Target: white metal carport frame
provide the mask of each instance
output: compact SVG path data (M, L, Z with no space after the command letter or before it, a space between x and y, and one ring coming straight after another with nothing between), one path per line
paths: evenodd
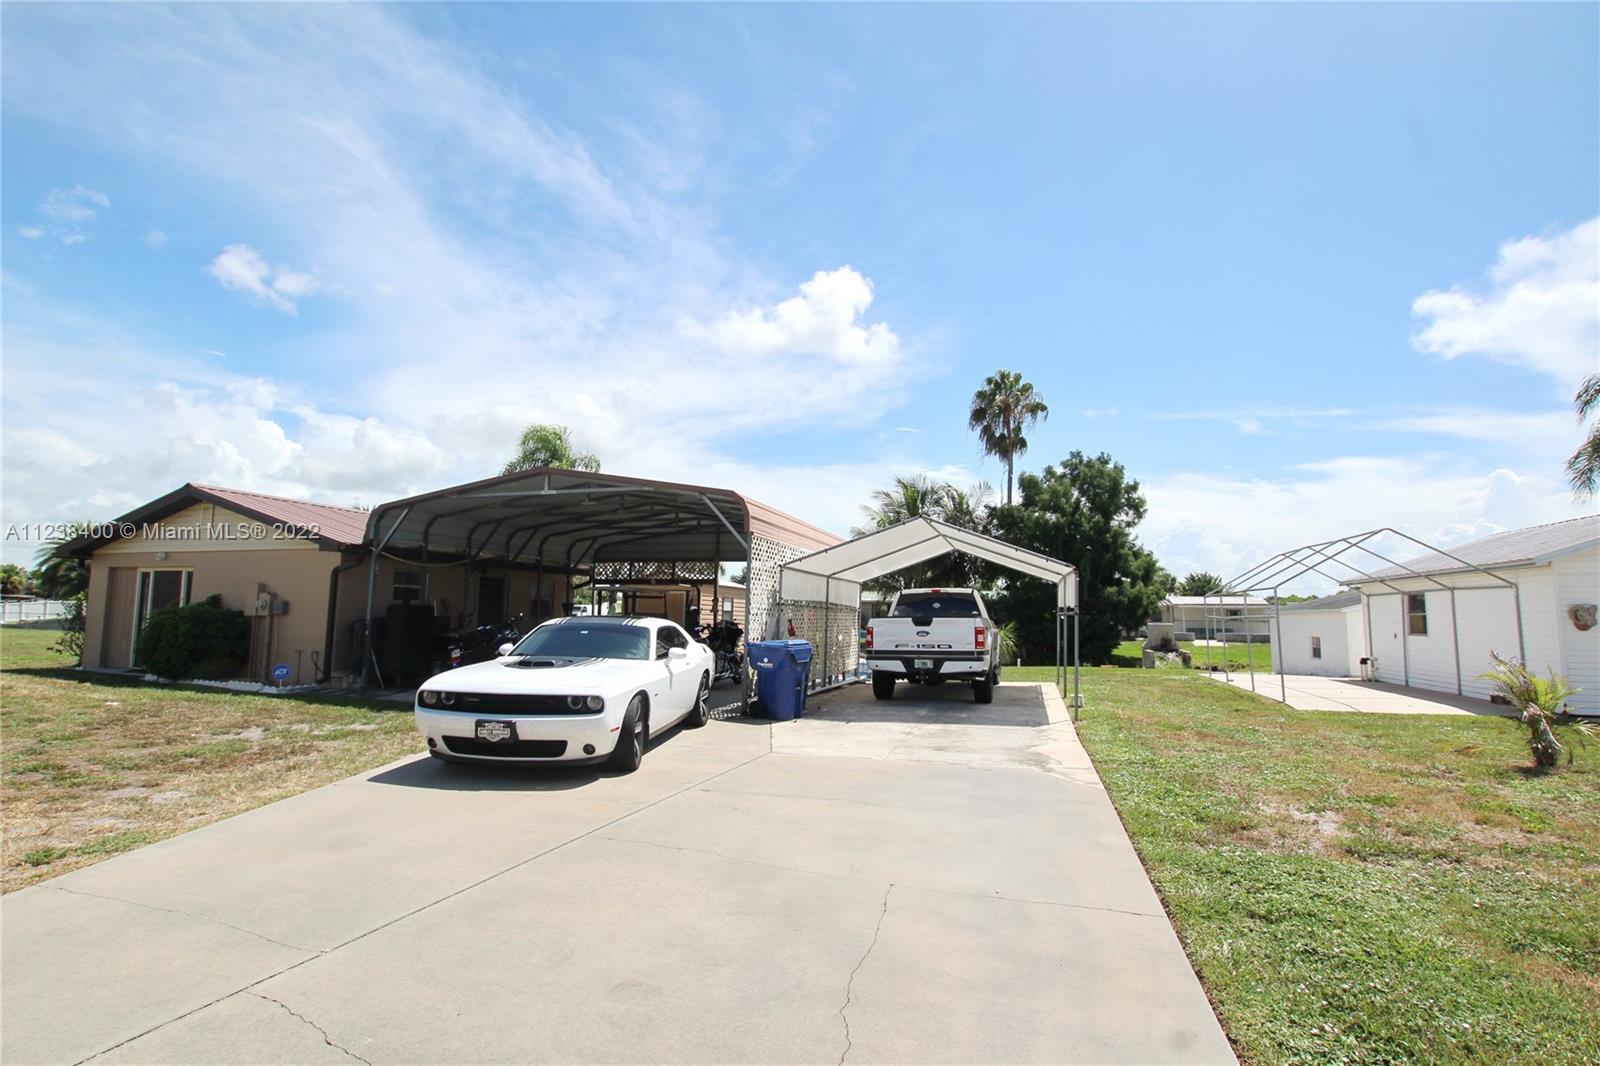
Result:
M1072 708L1081 708L1078 607L1078 572L1075 566L986 535L926 517L916 517L782 564L780 580L780 601L788 603L821 603L826 606L849 605L858 612L862 583L946 554L960 552L1025 575L1050 581L1057 586L1055 618L1056 686L1065 695L1067 663L1065 656L1065 620L1072 617ZM831 612L823 610L823 624L821 689L848 682L850 678L835 679L830 660Z
M1273 667L1280 680L1279 702L1287 703L1286 678L1283 668L1280 591L1287 584L1312 574L1344 586L1357 586L1362 592L1363 627L1368 661L1374 656L1371 597L1364 586L1376 584L1403 598L1410 591L1393 583L1408 580L1422 581L1448 594L1457 696L1464 695L1456 601L1457 591L1509 588L1516 627L1519 661L1526 661L1526 641L1521 605L1521 590L1518 584L1491 569L1471 562L1390 526L1302 546L1273 556L1244 572L1204 599L1207 604L1216 599L1220 608L1229 596L1247 597L1251 592L1266 594L1270 604L1269 646L1275 650ZM1395 559L1371 546L1375 539L1381 544L1387 539L1420 547L1436 558L1455 564L1449 571L1421 569ZM1401 640L1403 686L1411 685L1408 641ZM1247 664L1252 691L1256 690L1253 648L1247 645ZM1368 570L1353 560L1372 558L1386 565L1380 570ZM1224 675L1231 680L1224 632L1222 660Z

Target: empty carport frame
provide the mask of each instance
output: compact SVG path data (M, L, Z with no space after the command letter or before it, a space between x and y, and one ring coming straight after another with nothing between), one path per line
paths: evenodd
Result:
M1071 648L1072 708L1081 708L1080 669L1078 641L1078 576L1076 567L996 538L926 517L917 517L788 562L782 566L780 608L795 624L796 636L820 637L820 663L813 657L813 690L854 681L859 658L858 619L862 583L954 551L966 554L1027 576L1048 580L1057 587L1055 629L1055 682L1064 696L1067 669L1065 629L1067 617L1072 619Z
M1251 568L1205 598L1207 604L1215 600L1220 613L1206 617L1220 621L1231 597L1246 599L1250 593L1267 594L1270 603L1269 630L1274 647L1281 648L1280 590L1286 585L1313 574L1341 585L1377 584L1402 597L1408 593L1393 582L1413 579L1448 593L1456 695L1464 694L1456 603L1457 591L1509 588L1516 627L1518 660L1526 660L1526 646L1521 605L1521 589L1515 581L1389 526L1283 551ZM1450 562L1453 572L1424 571L1396 560L1373 546L1390 538L1424 549L1434 559ZM1363 625L1368 662L1374 654L1370 596L1362 591ZM1279 702L1287 702L1287 686L1282 653L1272 657L1280 682ZM1403 685L1412 684L1408 642L1401 640ZM1256 690L1253 651L1247 644L1247 662L1252 691ZM1229 676L1226 633L1224 628L1222 663L1225 675ZM1370 566L1375 558L1384 568L1370 571L1355 563L1355 558Z
M534 574L537 587L542 586L547 567L586 577L584 587L598 603L599 589L608 584L716 585L721 563L746 563L747 629L755 635L765 631L780 562L840 542L837 536L730 490L570 470L538 468L456 486L380 505L369 514L366 537L371 550L364 627L371 633L380 556L420 567L491 566ZM362 683L369 682L374 656L362 653Z

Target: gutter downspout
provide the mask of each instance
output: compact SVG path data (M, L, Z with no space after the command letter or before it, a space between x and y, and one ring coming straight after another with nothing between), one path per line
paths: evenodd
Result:
M323 656L323 666L319 676L315 679L317 684L327 684L331 678L335 636L339 581L340 575L359 566L364 559L364 555L358 550L350 562L343 562L330 571L327 615L325 629Z

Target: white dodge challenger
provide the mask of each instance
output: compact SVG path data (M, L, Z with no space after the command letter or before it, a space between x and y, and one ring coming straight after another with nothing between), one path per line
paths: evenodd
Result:
M627 772L639 767L648 740L680 722L692 729L705 724L715 654L674 623L657 617L567 617L542 623L515 645L503 645L500 658L436 674L417 690L414 717L432 756L446 761L515 764L558 763L600 763Z

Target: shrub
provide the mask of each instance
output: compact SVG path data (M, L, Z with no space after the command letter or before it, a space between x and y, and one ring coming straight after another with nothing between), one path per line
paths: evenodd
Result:
M66 611L63 618L61 635L51 647L52 651L71 656L81 665L86 621L85 608L85 593L80 592L66 600Z
M140 635L139 651L142 664L157 676L169 679L226 677L236 673L243 665L248 655L250 624L243 612L222 608L219 595L183 607L171 606L152 612Z

